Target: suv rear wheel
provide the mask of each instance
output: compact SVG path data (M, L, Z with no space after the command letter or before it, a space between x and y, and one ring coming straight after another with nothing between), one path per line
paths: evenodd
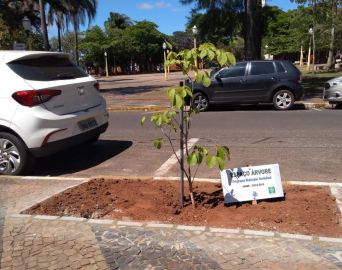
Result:
M18 138L12 134L5 132L0 132L0 175L18 175L22 173L28 169L33 160L30 155L24 143Z
M286 110L291 109L294 103L294 97L293 93L290 90L284 89L276 92L273 97L273 103L274 107L278 110Z

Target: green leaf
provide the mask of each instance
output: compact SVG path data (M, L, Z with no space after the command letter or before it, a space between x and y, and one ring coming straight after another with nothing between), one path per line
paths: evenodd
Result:
M199 56L202 60L204 58L207 56L207 51L206 50L202 50Z
M162 124L162 115L158 115L157 119L156 119L155 123L159 128Z
M164 139L160 138L157 138L159 139L155 139L153 142L155 148L160 149L162 146L162 140Z
M171 50L172 50L173 46L172 48L172 44L165 40L165 44L166 43L168 48Z
M177 88L177 93L184 99L187 95L187 93L184 87L181 86Z
M176 108L179 109L183 106L184 102L183 98L178 94L176 94L174 98L173 103L172 105Z
M184 88L188 96L192 97L193 95L191 88L187 86L184 87Z
M173 100L176 92L176 89L174 88L169 89L167 90L167 94L170 100Z
M220 53L222 54L218 55L217 59L221 67L222 66L223 66L227 63L228 59L226 54L224 53Z
M202 83L204 87L209 87L211 84L211 80L207 75L203 77L203 79Z
M198 164L198 158L196 153L194 152L192 153L187 157L187 161L190 166L194 166L194 165Z
M207 166L210 168L216 167L215 166L217 162L217 157L212 155L208 155L206 162Z
M225 160L227 155L225 154L227 154L226 150L222 147L221 146L217 146L217 157L221 158L221 159Z
M221 171L224 170L225 164L225 160L220 158L217 158L218 163L219 167L219 168Z
M212 61L215 57L215 53L212 51L208 51L208 56L210 61Z
M203 71L199 71L196 75L195 80L197 83L202 83L204 75L204 72Z
M184 58L184 60L188 60L192 59L192 51L191 50L187 50L185 53Z
M141 119L140 124L141 122L141 126L143 126L145 122L146 118L144 115Z
M229 52L225 53L227 54L227 58L230 64L235 65L236 64L236 60L235 56L231 53Z

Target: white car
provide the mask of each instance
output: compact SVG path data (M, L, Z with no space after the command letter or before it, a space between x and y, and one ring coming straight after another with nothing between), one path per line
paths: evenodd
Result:
M324 84L323 99L324 101L328 101L331 104L342 104L342 77L336 77L338 78L334 78L328 81Z
M52 52L22 51L0 51L0 174L16 175L23 174L29 170L35 158L45 156L82 143L96 141L107 128L108 124L108 114L105 101L99 92L99 85L95 79L86 73L72 62L67 54Z

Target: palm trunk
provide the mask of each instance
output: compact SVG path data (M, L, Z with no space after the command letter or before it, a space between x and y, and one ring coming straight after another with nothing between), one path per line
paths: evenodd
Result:
M245 0L246 31L245 38L245 56L246 60L256 60L261 59L261 5L258 0Z
M329 54L327 62L327 66L329 69L333 68L334 64L334 52L335 34L335 18L337 15L337 4L336 0L331 0L331 15L332 21L331 36L329 50Z
M45 5L44 0L39 0L40 13L41 23L41 29L43 36L44 46L44 50L48 51L49 49L48 34L46 21L45 12Z
M62 51L61 46L62 48L61 43L61 23L59 17L57 21L58 38L58 49L60 53Z
M79 65L79 61L78 44L78 23L77 14L74 14L73 18L74 30L74 40L75 42L74 53L76 64Z

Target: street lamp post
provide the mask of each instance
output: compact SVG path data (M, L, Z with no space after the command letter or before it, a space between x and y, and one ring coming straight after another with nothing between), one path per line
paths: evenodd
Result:
M301 67L303 67L303 41L302 39L301 44L300 58L299 65Z
M194 36L194 48L196 51L197 47L197 43L196 36L198 32L197 26L195 24L192 29L192 32ZM197 69L197 59L195 59L195 66Z
M107 57L107 53L105 50L104 54L105 58L105 67L106 77L108 77L109 76L108 71L108 66Z
M310 28L309 31L309 33L312 37L312 44L313 48L312 57L312 71L314 74L315 68L315 35L314 28ZM310 39L311 41L311 36Z
M28 49L30 50L32 49L31 46L29 38L30 38L30 34L32 29L32 25L28 17L26 16L24 16L23 20L22 18L22 23L23 27L27 34L27 41Z
M265 47L265 60L269 60L268 49L269 46L266 44Z
M162 45L163 50L164 54L164 75L166 81L167 79L167 74L166 59L166 55L167 45L165 41Z
M312 37L310 36L309 46L308 53L307 67L306 68L307 72L310 72L311 58L311 47ZM311 34L310 31L310 29L312 29L311 27L309 30L309 34Z

